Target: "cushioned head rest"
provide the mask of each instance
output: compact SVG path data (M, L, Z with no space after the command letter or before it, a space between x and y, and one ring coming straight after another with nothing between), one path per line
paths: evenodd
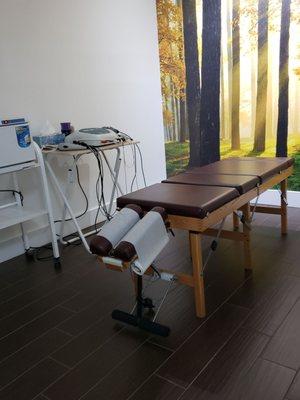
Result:
M111 240L109 240L110 235L106 236L105 231L112 225L114 225L114 230L117 230L116 243L122 238L122 231L124 234L128 231L126 226L122 226L115 224L116 220L115 218L114 221L112 220L102 229L100 231L97 236L92 239L90 243L90 247L91 253L104 257L104 256L108 256L112 249L113 249L114 245ZM133 217L132 222L133 223L139 219L143 217L144 213L141 207L135 204L127 204L125 208L132 210L136 213L136 217ZM121 224L124 225L124 223L121 219ZM130 229L130 226L127 228ZM128 225L128 223L125 224ZM120 235L120 237L117 236ZM117 218L119 217L114 217Z
M143 217L144 213L141 207L135 204L128 204L127 203L126 208L128 208L136 212L139 216L141 218Z
M224 159L208 165L201 167L197 167L189 169L186 173L209 174L221 174L238 175L257 176L260 180L262 182L286 169L294 163L293 158L271 158L247 157L245 158L232 158Z
M171 183L186 184L204 186L214 186L229 187L234 188L238 190L240 194L244 194L254 188L258 185L260 181L258 177L254 176L255 177L244 175L206 174L193 173L185 172L172 177L167 179L162 182L167 183Z
M178 184L160 183L142 189L132 193L123 196L117 199L117 206L122 208L130 203L134 203L140 206L147 212L154 207L159 206L164 208L168 214L178 215L190 217L203 218L210 212L215 210L239 196L238 190L231 188Z
M113 251L113 256L123 261L128 262L132 260L136 255L136 250L133 244L127 241L122 240ZM164 222L167 220L168 215L163 207L155 207L149 211L159 213Z

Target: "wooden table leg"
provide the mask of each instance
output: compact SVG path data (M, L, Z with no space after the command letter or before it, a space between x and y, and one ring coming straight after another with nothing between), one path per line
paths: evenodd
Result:
M242 207L243 215L244 219L246 223L243 224L244 246L245 270L246 269L252 269L251 245L250 236L250 228L249 224L251 223L250 218L251 218L250 203L248 203Z
M237 213L233 213L233 228L235 231L239 229L239 219L238 215L235 214Z
M194 287L195 301L196 313L197 317L201 318L205 317L206 313L205 304L205 292L204 285L203 268L202 253L201 238L201 234L196 232L189 232L189 236L191 253L193 266L193 275Z
M135 293L136 297L138 292L137 288L138 290L137 285L137 275L135 273L131 272L131 277L134 288Z
M287 197L287 178L280 183L281 189L281 233L282 235L286 235L287 233L287 201L286 203Z

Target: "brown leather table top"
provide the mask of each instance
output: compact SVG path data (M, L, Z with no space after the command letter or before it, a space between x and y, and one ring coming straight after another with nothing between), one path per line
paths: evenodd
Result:
M208 186L203 186L180 184L159 183L123 196L117 199L117 206L121 208L128 204L136 204L140 206L147 212L154 207L159 206L164 208L168 214L180 215L190 217L203 218L209 213L215 210L239 196L239 192L235 189L231 188Z
M193 173L185 172L169 178L161 182L168 183L173 183L194 185L205 186L212 186L229 187L234 188L238 190L240 194L244 194L254 188L258 185L260 181L257 176L242 175L210 174Z
M257 161L274 162L279 164L286 168L294 164L294 158L290 157L231 157L227 159L238 159L241 161Z
M200 218L204 218L209 213L217 209L242 194L252 189L259 183L260 183L293 165L295 159L289 158L265 158L246 157L242 158L232 158L226 159L201 167L192 168L185 172L160 183L145 188L123 196L117 199L117 207L123 207L128 204L137 204L147 211L156 206L160 206L166 209L167 213L177 215Z
M197 167L189 169L186 173L197 174L212 174L235 175L239 175L259 177L261 183L272 176L286 169L294 163L294 159L286 157L270 158L242 157L240 158L232 158L224 159L202 167Z

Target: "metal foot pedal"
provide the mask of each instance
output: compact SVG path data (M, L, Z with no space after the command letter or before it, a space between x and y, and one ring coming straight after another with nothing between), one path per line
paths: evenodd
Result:
M152 321L145 318L140 318L135 315L121 311L122 310L114 310L112 313L112 317L113 319L130 325L160 336L165 337L169 336L170 332L170 328L167 327L158 323Z
M152 300L148 298L144 299L142 296L142 276L137 275L137 280L136 313L134 314L124 312L120 310L114 310L112 313L112 318L119 321L144 330L149 332L160 336L167 337L170 333L170 328L145 318L143 316L144 309L153 309L154 307Z

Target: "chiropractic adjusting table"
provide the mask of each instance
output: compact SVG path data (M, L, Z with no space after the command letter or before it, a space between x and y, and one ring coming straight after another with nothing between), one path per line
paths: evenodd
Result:
M165 211L167 215L163 218L168 228L185 230L189 232L190 247L193 269L191 274L168 271L159 271L174 275L177 282L189 286L194 289L196 315L201 318L206 316L205 302L204 271L206 264L202 260L201 235L213 236L217 239L224 238L242 242L244 249L244 269L252 270L250 236L252 213L256 212L281 215L281 235L287 234L287 179L293 172L294 159L290 158L254 158L246 157L225 159L202 167L189 168L186 172L177 175L158 183L118 198L117 207L122 210L131 205L139 207L145 214L157 206L162 209L161 214ZM109 268L114 270L123 271L131 266L136 257L133 250L131 260L120 253L117 258L112 248L109 257L103 257L98 236L91 241L91 251L99 256L99 260ZM281 197L281 206L264 206L250 203L261 194L276 185L280 185ZM233 214L233 231L224 230L223 226L226 216ZM134 321L129 321L124 318L115 318L139 327L138 322L142 317L142 304ZM141 294L141 282L139 276L136 285L138 303L142 303ZM216 249L217 241L213 241L211 251ZM145 273L153 276L153 271L150 267ZM242 231L237 230L242 221ZM157 333L166 336L169 332ZM151 328L140 326L151 331ZM219 228L215 227L220 224Z

